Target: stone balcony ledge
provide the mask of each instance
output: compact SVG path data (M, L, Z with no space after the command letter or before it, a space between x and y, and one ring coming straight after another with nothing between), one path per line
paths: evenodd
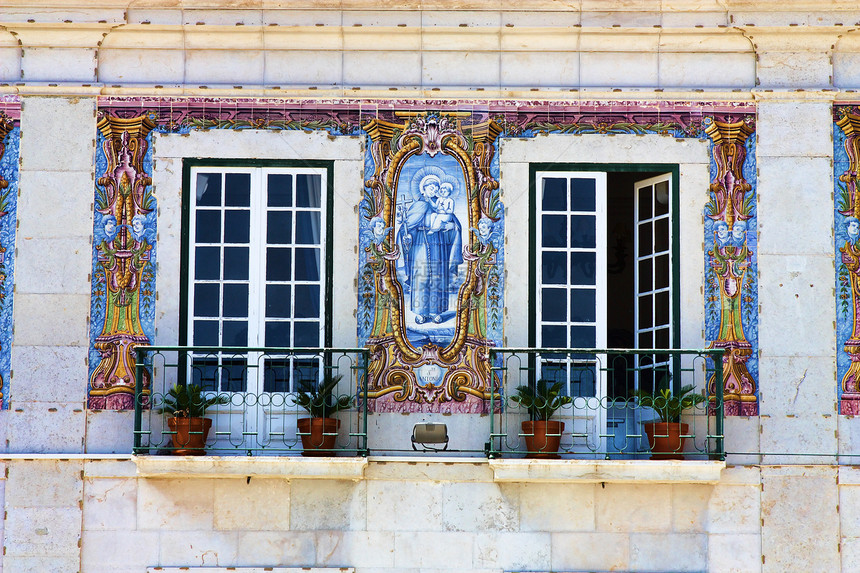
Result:
M136 455L132 458L137 467L137 476L151 478L227 478L248 477L294 479L360 480L364 477L364 472L369 460L362 457L311 457L289 456L170 456Z
M551 460L529 459L493 459L488 462L494 474L494 482L558 482L613 483L624 482L647 483L719 483L722 470L726 467L725 461L689 460L578 460L573 459Z

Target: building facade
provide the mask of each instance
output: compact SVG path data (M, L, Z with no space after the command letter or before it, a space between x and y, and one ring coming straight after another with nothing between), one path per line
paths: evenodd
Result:
M853 571L860 556L860 381L860 9L850 1L649 0L601 2L270 2L5 0L0 11L0 366L3 571L111 572L192 571L518 572L559 571L702 572ZM529 408L515 393L539 379L558 381L561 457L525 456ZM198 384L211 404L206 456L176 456L178 433L165 413L174 383ZM343 400L329 456L302 456L301 393L338 376L336 389ZM667 406L645 394L689 385L684 446L661 457L645 430ZM446 426L447 444L420 434Z

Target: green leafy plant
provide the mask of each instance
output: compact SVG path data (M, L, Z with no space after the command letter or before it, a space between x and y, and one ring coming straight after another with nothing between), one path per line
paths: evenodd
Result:
M510 399L523 407L527 408L530 419L537 421L546 421L561 407L572 402L572 397L561 394L562 382L554 382L544 379L540 379L533 385L523 385L516 388L515 393Z
M302 389L296 393L296 403L309 412L312 418L330 418L337 412L351 407L355 399L349 395L336 395L335 390L343 375L332 376L328 374L319 382L307 381L301 383Z
M201 386L196 384L186 385L178 382L165 394L163 405L159 412L177 418L204 418L207 409L212 406L227 404L229 400L228 396L218 395L207 398Z
M702 403L707 399L701 394L693 393L695 386L691 384L680 388L676 395L667 387L654 392L649 392L638 390L633 394L639 399L639 406L652 408L660 416L661 422L679 422L683 411ZM667 379L659 384L668 386Z

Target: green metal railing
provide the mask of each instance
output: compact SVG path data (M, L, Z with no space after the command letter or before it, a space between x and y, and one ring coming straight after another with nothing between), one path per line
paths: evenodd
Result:
M308 449L327 455L343 454L367 455L367 401L362 396L370 352L362 348L267 348L142 346L136 348L134 450L138 454L172 454L188 448L188 438L182 438L169 424L170 389L176 384L201 386L203 399L215 403L206 409L206 417L212 420L204 452L225 455L290 455L304 453L303 439L310 440L311 430L298 430L297 421L310 416L301 403L301 392L310 390L331 377L340 376L327 406L338 400L347 406L331 416L339 421L339 427L323 429L323 436L334 437L334 443L307 443ZM190 435L202 435L202 429L192 429Z
M486 453L491 457L558 457L604 459L725 459L723 393L723 373L723 349L686 350L573 349L498 348L490 350L490 360L502 392L490 399L490 437ZM527 424L537 411L548 406L554 413L550 419L565 425L553 424L545 430ZM656 424L663 417L672 418L682 408L679 430ZM522 386L538 393L536 397L524 400L518 397L517 388ZM661 440L679 431L684 443ZM549 453L553 440L560 442L558 456ZM559 394L540 395L540 386ZM692 385L685 398L680 397L683 388Z

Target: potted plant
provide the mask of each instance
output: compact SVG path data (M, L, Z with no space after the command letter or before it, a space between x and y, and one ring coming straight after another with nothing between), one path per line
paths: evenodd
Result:
M324 378L318 382L302 382L303 389L296 393L296 403L303 408L310 414L310 418L299 418L296 423L302 442L304 456L318 456L333 455L341 420L331 417L339 411L351 407L355 401L351 395L336 395L335 391L342 376L326 374Z
M644 429L647 436L652 454L651 459L683 459L684 438L689 432L689 424L680 422L682 412L704 402L706 398L701 394L694 393L694 384L682 386L676 394L668 387L652 393L639 390L634 393L639 400L639 406L652 408L659 416L659 422L654 421L644 424ZM660 384L668 386L667 381Z
M166 393L160 413L168 415L167 424L172 433L172 439L173 455L205 455L205 444L213 421L205 417L206 409L217 404L225 404L229 401L227 396L214 396L207 398L201 386L196 384L186 385L178 382Z
M533 385L525 385L517 387L511 399L528 410L529 420L523 421L521 425L528 452L526 457L549 459L558 458L561 436L565 426L564 422L557 420L550 420L553 414L561 407L572 402L572 397L561 394L562 382L554 382L550 380L540 379Z

